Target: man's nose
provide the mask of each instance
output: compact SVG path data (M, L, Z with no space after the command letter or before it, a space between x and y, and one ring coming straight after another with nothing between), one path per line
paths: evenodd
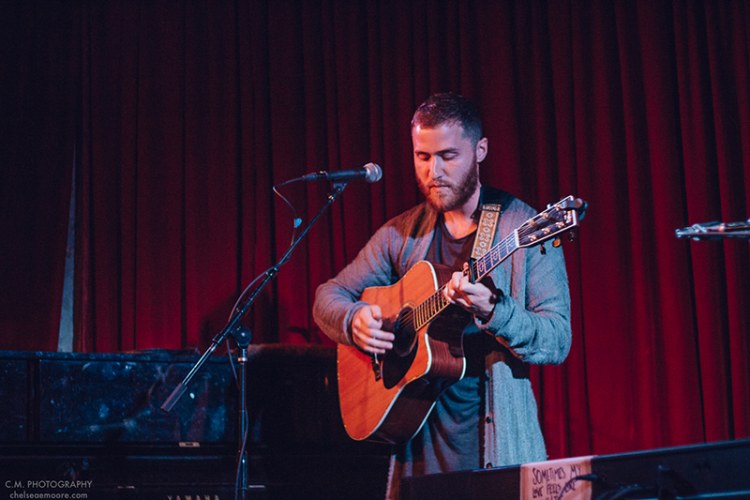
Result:
M443 174L443 164L442 160L438 155L433 155L430 161L430 170L429 170L431 178L435 179L441 177Z

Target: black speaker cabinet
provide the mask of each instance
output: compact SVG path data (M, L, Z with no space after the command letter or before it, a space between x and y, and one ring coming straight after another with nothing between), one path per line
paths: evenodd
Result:
M204 365L170 413L161 412L160 406L198 359L196 354L160 352L120 354L77 354L0 352L0 402L0 496L4 498L27 498L39 493L86 494L86 498L181 499L196 500L234 498L238 442L238 388L227 356L215 356ZM387 448L351 441L344 432L338 409L334 348L273 345L250 346L247 376L249 423L249 489L248 498L263 499L310 498L383 498L387 474Z

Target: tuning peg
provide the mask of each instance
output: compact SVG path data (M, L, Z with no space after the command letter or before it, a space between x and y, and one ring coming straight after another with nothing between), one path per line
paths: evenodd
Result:
M570 242L571 242L575 241L576 235L575 231L570 231L568 234L568 238Z
M546 249L544 245L544 243L540 244L540 252L542 255L546 255Z

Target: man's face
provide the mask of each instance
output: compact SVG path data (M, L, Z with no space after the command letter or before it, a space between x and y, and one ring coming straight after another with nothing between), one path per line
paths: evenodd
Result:
M478 164L483 160L487 152L487 141L484 137L474 146L470 138L464 136L463 127L454 123L445 123L433 128L423 128L418 125L412 128L412 135L415 171L419 187L429 203L438 211L443 212L455 210L467 203L479 186Z

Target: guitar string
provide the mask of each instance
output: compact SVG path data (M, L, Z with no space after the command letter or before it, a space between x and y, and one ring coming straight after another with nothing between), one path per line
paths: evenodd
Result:
M406 312L401 319L404 321L408 321L416 331L420 328L450 304L443 298L443 292L448 284L444 284L435 292L422 303ZM474 276L478 275L477 263L483 259L490 259L489 268L495 267L491 263L491 259L492 255L497 255L503 247L507 247L514 241L513 234L509 234L506 238L496 245L482 257L471 264ZM415 315L419 316L419 321L414 320ZM468 274L468 270L463 270L464 275ZM511 253L506 251L506 256Z
M445 284L423 302L416 307L411 309L404 314L402 320L410 322L413 328L417 330L450 304L443 297L442 293L446 286ZM510 234L499 243L490 249L485 256L472 263L472 271L475 277L480 274L478 267L480 262L485 263L489 260L488 270L494 268L492 258L496 256L501 249L506 249L510 244L514 242L514 233L518 232L519 236L527 236L534 232L538 231L539 221L543 219L547 220L551 219L544 215L551 210L551 208L546 211L531 218L522 227ZM415 314L419 317L419 322L414 321ZM511 253L506 251L504 258ZM465 276L468 271L464 271Z
M519 234L519 239L524 239L539 231L541 226L542 230L552 224L560 222L549 214L553 211L560 212L558 205L553 206L531 218L519 228L504 238L501 242L494 246L483 256L471 264L471 270L474 276L479 276L480 272L478 268L479 263L489 260L487 273L497 265L492 262L492 258L498 255L501 249L507 249L511 243L515 243L515 233ZM427 323L450 304L443 298L443 291L448 284L444 284L422 303L406 312L401 319L410 323L413 329L417 330ZM511 252L507 250L502 258L506 258ZM419 322L414 321L415 314L419 316ZM542 219L548 224L539 224ZM469 273L464 269L464 276Z

